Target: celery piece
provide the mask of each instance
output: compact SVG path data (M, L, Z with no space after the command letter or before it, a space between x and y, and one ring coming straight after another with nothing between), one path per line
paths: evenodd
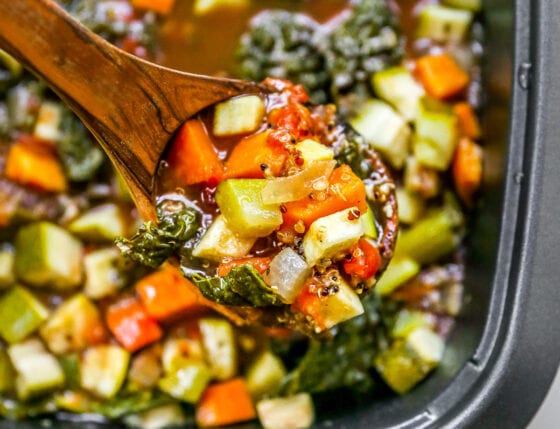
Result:
M406 121L412 121L416 119L419 99L425 94L423 87L414 79L411 72L406 68L402 66L398 66L385 69L376 73L372 77L372 85L376 94L382 99L392 105L403 117Z
M219 215L214 220L206 232L195 246L192 252L193 257L202 258L219 261L226 257L239 258L247 255L255 242L257 238L247 238L241 237L229 227L223 215Z
M370 239L376 240L378 236L378 233L374 215L371 208L368 203L368 207L366 213L363 214L360 219L362 223L365 237L372 238ZM399 207L399 215L400 213L400 205Z
M41 393L61 387L65 381L64 373L59 363L54 356L47 352L41 342L37 339L33 338L20 343L11 345L8 349L8 354L17 374L16 379L16 389L19 400L26 400Z
M33 134L37 139L53 143L59 140L62 135L60 128L62 120L63 105L59 102L47 101L43 101L38 111Z
M115 345L100 345L85 350L80 366L80 373L81 387L104 399L113 398L119 391L124 381L126 376L130 358L130 354L124 349Z
M111 203L106 203L92 208L82 214L68 225L68 230L81 238L92 241L99 242L111 242L118 237L127 235L127 222L121 209L117 204Z
M429 38L442 43L451 42L458 42L464 40L473 19L473 13L469 11L465 10L451 8L439 5L427 5L421 9L418 18L418 23L416 33L417 38Z
M433 314L425 312L403 309L398 312L391 330L391 336L394 338L406 338L410 333L418 328L422 328L422 327L430 329L435 326L435 318Z
M416 134L413 140L413 149L416 159L423 165L442 171L447 170L451 162L459 136L458 124L458 120L450 105L444 103L430 97L425 96L420 99L418 115L416 119Z
M199 328L202 336L202 343L205 354L205 359L209 366L212 373L213 377L219 380L226 380L236 375L238 364L238 355L235 336L233 328L228 320L216 318L201 318L198 323Z
M40 334L50 351L56 354L64 354L83 350L91 344L103 339L105 335L105 329L97 307L91 300L81 293L76 295L64 302L53 312L49 318L40 328Z
M267 399L259 401L256 406L259 420L264 429L298 429L311 427L314 420L314 408L311 396L307 393L300 393L296 395L284 398L279 398Z
M399 187L396 191L398 206L398 211L399 221L405 224L412 224L420 219L425 209L425 200L417 194L409 191L407 189Z
M409 229L400 233L395 253L395 257L407 257L413 259L418 263L423 265L435 262L452 252L458 245L460 241L459 234L455 232L456 227L460 224L460 220L456 218L456 214L447 208L440 208L427 215L415 224Z
M5 349L0 349L0 394L5 393L10 391L14 388L15 384L15 373L9 357Z
M258 399L274 391L280 384L286 374L286 370L283 363L279 357L274 354L269 350L263 350L253 361L247 369L246 378L247 387L252 397Z
M14 266L15 260L14 249L8 245L0 247L0 289L5 288L11 286L15 283L15 279Z
M301 153L301 157L304 161L303 168L307 167L309 163L316 161L325 161L334 159L334 154L333 150L321 143L315 140L311 139L306 139L299 142L295 145L295 149Z
M391 106L381 100L371 99L362 106L356 117L350 121L351 125L364 137L366 141L382 154L385 159L396 169L402 168L409 151L409 143L411 132L409 125L406 122Z
M194 404L198 401L204 391L212 378L212 372L204 362L192 360L185 362L175 371L164 376L158 383L160 389L164 392L177 399Z
M123 419L127 426L144 429L155 429L184 427L188 427L188 420L181 406L177 403L171 403L146 410L140 413L125 416Z
M76 287L81 283L83 275L83 247L80 241L74 237L64 229L52 223L41 221L27 225L21 228L16 235L15 244L16 249L15 258L15 269L18 278L31 285L39 287L49 286L60 289L66 289Z
M447 6L450 6L456 8L469 10L475 12L481 11L482 0L442 0L442 3Z
M378 295L383 296L387 295L419 273L420 269L420 265L412 259L407 257L394 257L390 262L385 272L376 284L375 291ZM397 242L400 242L400 236Z
M102 248L88 253L84 258L85 277L84 294L89 297L94 299L98 299L106 297L115 293L125 284L121 273L116 266L120 253L116 248L110 248Z
M262 192L267 182L266 179L229 179L220 183L217 188L216 195L216 201L229 227L242 237L254 238L267 236L283 223L283 219L279 204L264 204L262 200Z
M321 259L330 258L354 245L364 233L364 229L363 224L359 217L354 219L352 215L358 208L354 208L346 209L318 219L311 224L303 239L303 245L304 255L309 265L312 266L316 265Z
M213 127L213 133L217 136L227 136L252 132L256 130L261 126L265 112L265 104L263 99L256 95L247 95L233 98L218 104L215 108Z
M434 368L438 365L442 358L444 349L444 343L441 337L423 326L414 330L404 339L397 340L387 349L381 352L375 360L375 366L380 375L391 388L399 394L403 394L407 392L418 383Z
M39 327L47 318L49 314L48 309L26 289L20 286L16 286L7 292L0 300L0 336L10 343L15 343L22 340L39 328Z

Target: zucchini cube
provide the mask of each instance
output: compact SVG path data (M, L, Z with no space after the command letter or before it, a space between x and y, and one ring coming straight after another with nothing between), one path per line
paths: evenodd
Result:
M173 373L168 374L161 379L158 384L160 389L164 392L177 399L193 404L197 402L209 383L212 377L210 369L201 361L192 360L183 363L181 367L177 368Z
M120 255L119 249L112 248L104 248L90 252L84 258L85 277L84 294L89 297L95 299L99 299L113 294L122 286L123 282L122 276L116 266L116 263Z
M47 308L27 290L20 286L16 286L6 293L0 300L0 336L5 339L8 343L16 343L22 340L38 329L41 324L47 319L49 313Z
M80 373L81 387L102 398L107 399L114 397L120 389L126 377L130 358L130 354L124 349L115 345L100 345L86 350L83 355L80 367Z
M205 354L205 359L209 366L213 377L219 380L226 380L236 375L237 371L238 363L236 340L232 325L226 319L212 318L201 318L198 323L202 338L202 343Z
M216 201L229 227L242 237L251 237L255 238L267 236L283 223L283 219L279 204L265 204L262 200L262 192L267 182L266 179L229 179L220 183L216 192Z
M67 289L76 287L81 283L83 275L83 247L80 241L74 237L64 229L52 223L42 221L33 223L23 227L18 231L15 241L16 252L15 257L15 269L18 278L28 284L37 287L53 287L59 289Z
M322 259L332 257L354 245L364 233L364 227L360 217L354 219L351 213L358 209L355 207L343 210L318 219L311 224L303 239L303 245L304 255L309 265L314 266Z
M14 266L15 260L14 249L10 246L0 247L0 289L8 287L15 283L15 279Z
M357 294L340 275L338 278L338 292L331 294L326 297L321 297L321 304L318 309L315 318L319 323L320 330L326 330L340 323L360 315L364 313L364 308Z
M417 38L429 38L441 43L452 42L459 42L464 40L473 20L473 13L470 11L447 7L439 5L427 5L421 9L418 18L418 24L416 34Z
M301 153L301 157L304 161L303 165L304 169L310 163L316 161L326 161L334 159L334 154L333 150L315 140L311 139L306 139L296 143L295 148Z
M388 295L407 281L420 272L420 265L414 260L409 257L399 255L399 257L394 257L390 262L385 272L376 285L375 290L376 294L383 296Z
M253 398L261 398L274 391L281 382L286 374L286 370L281 359L269 350L265 350L256 357L247 369L246 378L247 388Z
M11 391L14 387L15 383L15 374L13 366L7 353L5 349L0 349L0 394Z
M314 420L314 408L311 396L307 393L300 393L293 396L282 398L275 398L262 400L258 402L256 406L259 419L264 429L294 429L311 427Z
M261 126L265 112L265 104L263 99L256 95L248 95L233 98L218 104L215 109L213 127L213 134L220 137L253 132Z
M111 242L117 237L126 235L127 231L127 224L122 211L119 206L113 203L107 203L92 208L81 215L68 225L68 230L81 238L92 241L98 241Z

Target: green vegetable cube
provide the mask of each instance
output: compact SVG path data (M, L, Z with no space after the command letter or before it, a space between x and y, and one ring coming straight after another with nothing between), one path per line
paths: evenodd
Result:
M311 224L303 239L303 245L304 255L309 265L314 266L322 259L330 258L354 245L364 233L364 229L363 224L360 218L354 219L350 213L358 208L349 208L318 219Z
M402 168L409 150L409 142L411 134L410 128L406 121L385 102L375 99L371 99L363 106L357 116L350 121L351 125L364 137L366 141L382 154L387 161L394 167L398 169Z
M214 136L227 136L252 132L256 130L261 126L265 112L265 104L263 99L256 95L247 95L230 99L217 105L215 109L213 129Z
M227 223L223 215L219 215L215 219L201 239L196 245L193 250L192 255L196 257L219 261L226 257L239 258L247 255L255 243L256 238L248 238L240 237L237 233L233 231Z
M408 337L410 333L419 328L433 328L435 324L435 316L430 313L420 311L416 311L405 309L403 309L398 312L391 331L391 336L394 338L404 338Z
M389 294L420 272L420 265L412 259L407 257L394 257L390 262L385 272L376 284L375 291L379 296L384 296Z
M13 248L7 246L0 248L0 289L8 287L14 284L15 280L14 265L15 257Z
M201 361L191 360L190 362L186 362L174 372L167 375L159 381L159 388L173 397L193 404L197 402L209 383L212 377L210 369Z
M9 357L5 349L0 349L0 394L11 391L14 387L15 379L15 375L14 370Z
M306 139L299 142L295 145L296 150L300 151L301 157L304 161L303 167L305 168L309 163L316 161L326 161L334 159L334 153L331 149L315 140L311 139Z
M16 382L16 389L19 400L25 400L43 392L55 389L64 385L65 380L63 371L59 363L54 356L46 352L41 342L37 339L31 339L21 343L11 345L8 350L8 354L17 373Z
M442 171L447 170L451 162L459 137L458 120L451 107L451 106L429 97L424 97L420 99L418 115L416 121L416 134L413 143L413 149L416 159L423 165Z
M205 359L209 366L212 373L213 377L219 380L226 380L236 375L238 363L238 356L235 336L232 325L226 319L212 318L201 318L198 323L202 338L202 342L205 355Z
M368 207L366 213L362 214L360 218L363 226L365 236L374 240L378 238L378 233L374 215L371 208L368 203ZM400 210L400 205L399 208Z
M473 13L466 10L456 9L438 5L426 5L419 13L417 30L416 34L418 38L429 38L442 43L449 42L458 42L464 40L473 19Z
M257 403L256 407L260 422L265 429L292 429L307 428L312 426L314 419L314 408L311 396L307 393L301 393L287 398L277 398L262 400Z
M339 274L337 282L338 292L331 294L326 297L321 297L321 304L317 311L316 319L321 321L323 329L328 329L340 323L360 315L364 313L364 308L357 294Z
M100 345L86 350L83 355L80 367L80 371L81 387L102 398L108 399L114 397L120 389L126 377L128 367L130 358L130 354L121 347L114 345Z
M20 286L16 286L6 293L0 300L0 336L10 343L14 343L19 342L38 329L41 324L47 319L49 313L47 308L27 290Z
M286 370L280 358L267 349L256 357L249 367L246 374L246 381L248 390L253 398L260 398L274 391L278 386L286 374Z
M123 279L121 273L115 265L121 253L115 248L103 248L89 253L84 257L85 279L84 294L93 299L99 299L114 294L123 284Z
M268 235L273 232L276 228L282 224L283 220L279 204L264 204L262 200L262 192L267 182L266 179L229 179L220 183L217 189L216 196L216 201L230 228L243 237L263 237Z
M127 235L127 223L123 213L119 206L113 203L107 203L95 207L87 211L72 222L68 227L69 231L84 239L95 241L100 241L111 242L118 237Z
M398 206L398 211L399 221L405 224L411 224L419 220L423 213L425 208L425 200L417 194L409 191L407 189L399 187L396 191Z
M41 221L23 227L17 232L16 240L15 269L19 279L33 286L42 287L49 286L60 289L66 289L76 287L81 283L83 275L83 247L80 241L75 238L64 229L54 224Z

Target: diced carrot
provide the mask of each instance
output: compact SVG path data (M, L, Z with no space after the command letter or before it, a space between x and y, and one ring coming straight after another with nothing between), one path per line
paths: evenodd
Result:
M460 102L455 105L453 109L459 121L459 125L462 135L471 139L476 140L480 138L481 134L481 130L479 121L477 117L470 104L466 102Z
M225 174L226 178L264 178L264 169L268 168L271 173L275 176L280 176L287 156L287 152L283 147L269 143L268 138L269 132L262 132L244 138L234 147L225 163Z
M453 58L446 54L440 55L430 55L424 56L417 60L416 67L416 71L419 78L428 93L432 96L439 99L445 99L455 95L465 88L469 81L469 75L461 68L457 64Z
M221 181L223 177L223 165L203 123L197 119L192 119L183 124L173 142L167 160L176 177L186 185L191 185L201 183L206 183L211 185L215 185Z
M333 170L329 178L329 185L326 191L315 192L302 200L286 203L283 215L284 226L289 226L294 225L301 219L307 228L317 219L347 208L357 206L363 214L367 211L367 204L365 188L363 181L357 176L356 176L348 165L343 165Z
M467 138L462 138L459 143L455 152L452 168L452 172L456 190L459 196L465 204L471 204L473 195L479 187L482 179L482 158L483 156L481 147Z
M230 272L232 268L246 264L250 264L254 266L259 273L263 274L269 266L271 261L271 257L246 257L248 258L235 259L227 262L223 262L219 264L218 271L218 276L222 277L226 275Z
M175 0L131 0L133 7L140 9L144 9L153 11L160 14L168 14L171 10L174 4Z
M349 252L350 258L343 262L343 268L346 273L350 275L356 276L362 279L369 279L377 272L381 264L381 258L377 247L376 247L367 240L362 238Z
M11 146L6 159L5 172L6 177L16 182L26 185L30 185L45 191L54 192L61 192L67 189L67 181L60 163L52 148L40 142L26 141L18 141Z
M162 335L162 331L159 325L151 318L138 300L134 298L126 298L110 306L107 311L106 316L106 323L112 333L120 344L129 351L133 352L147 345L160 339Z
M326 324L321 315L321 311L323 304L318 294L316 281L313 279L309 279L304 286L294 302L292 304L290 309L294 312L301 313L308 316L311 316L314 320L317 327L322 330L326 328Z
M191 314L206 310L205 299L198 294L197 289L189 280L184 277L175 269L170 268L166 268L153 273L141 279L136 285L136 290L141 301L148 315L157 320L162 320L167 319L180 313Z
M196 420L199 425L204 427L217 426L222 426L254 419L256 415L254 404L248 391L244 380L238 377L221 383L209 386L204 392L196 407Z

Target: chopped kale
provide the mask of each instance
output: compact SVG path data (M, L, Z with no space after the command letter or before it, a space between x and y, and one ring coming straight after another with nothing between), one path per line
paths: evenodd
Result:
M362 179L368 178L374 170L371 158L367 153L369 149L367 144L362 136L355 131L352 127L347 124L342 124L337 126L333 132L333 138L335 141L333 148L335 152L335 158L340 165L345 164L349 165L354 173Z
M129 414L138 413L156 407L174 402L174 399L158 391L145 390L131 393L122 393L113 399L102 402L95 402L92 406L92 411L111 419L117 419Z
M157 224L151 221L145 222L130 239L121 237L116 240L116 244L124 255L136 262L153 268L157 268L170 257L191 238L196 234L199 224L196 210L177 200L168 199L157 204Z
M232 268L230 272L222 277L217 277L207 278L201 275L193 275L192 279L199 289L206 298L223 305L240 306L247 306L258 307L282 304L279 298L265 282L257 270L251 264L246 264Z

